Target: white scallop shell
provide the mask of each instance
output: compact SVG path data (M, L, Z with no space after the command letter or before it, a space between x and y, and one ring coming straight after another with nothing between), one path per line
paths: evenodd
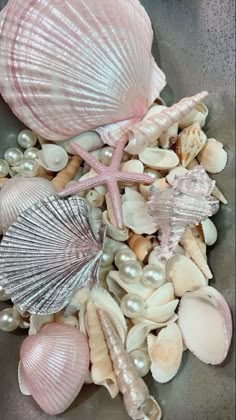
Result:
M53 172L58 172L65 168L67 165L69 158L67 153L63 147L53 144L46 144L42 145L42 150L39 150L38 155L38 156L40 163L44 168Z
M170 381L177 373L180 367L182 359L183 351L183 342L181 333L179 328L176 323L172 323L160 331L157 337L153 334L149 334L147 338L148 346L148 352L151 359L151 369L152 375L155 380L160 383L165 383Z
M167 277L173 284L176 296L182 296L188 291L193 291L198 289L207 285L207 281L202 273L195 263L185 256L183 255L176 255L169 260L167 264Z
M165 150L155 147L156 148L152 148L146 147L144 151L139 154L139 159L147 166L151 168L156 169L163 170L170 169L178 165L179 161L179 159L175 152L171 150Z
M207 218L207 219L201 222L201 225L203 233L204 238L206 245L210 246L214 245L217 240L218 235L217 232L216 226L214 224L211 220L212 219Z
M28 178L21 176L15 176L14 178L10 179L5 183L1 189L0 194L0 223L2 227L3 233L5 234L10 225L15 222L19 214L23 213L26 210L33 205L43 200L47 197L55 194L56 192L54 185L49 181L43 178L36 177L32 178Z
M198 124L199 122L200 127L203 127L205 125L206 119L208 115L208 109L205 104L201 102L188 114L179 121L179 127L182 129L187 127L197 122Z
M228 158L227 153L223 148L223 144L219 142L212 138L209 138L205 146L198 155L198 159L202 165L203 165L207 172L214 174L222 172L226 166Z

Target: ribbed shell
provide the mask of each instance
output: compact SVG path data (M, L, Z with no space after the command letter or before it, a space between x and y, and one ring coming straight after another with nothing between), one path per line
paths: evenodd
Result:
M35 1L27 0L23 2L10 0L3 14L1 40L1 66L0 85L1 93L16 115L28 126L42 136L51 140L62 140L99 126L136 117L140 118L144 115L151 100L157 97L165 84L165 78L162 72L154 62L151 52L153 34L150 21L146 12L137 0L73 0L61 1L39 0Z
M56 323L46 324L41 330L40 333L32 335L26 338L21 347L20 354L21 364L20 364L24 379L25 384L34 399L45 412L51 415L56 415L62 413L69 407L80 391L88 371L89 363L89 350L87 342L84 336L76 329L70 326Z
M7 181L3 186L0 192L0 224L1 224L3 233L5 233L11 224L15 222L19 214L23 213L26 210L38 202L42 201L44 199L49 196L54 195L56 191L54 185L49 181L43 178L36 177L34 178L28 178L21 176L15 176Z
M75 290L85 286L91 286L96 284L102 246L102 241L97 242L94 237L89 222L89 208L83 199L76 197L71 197L65 200L54 197L49 197L41 203L35 205L18 217L17 221L10 227L0 246L0 271L2 275L0 282L9 294L14 303L18 305L23 311L45 315L57 312L67 304Z

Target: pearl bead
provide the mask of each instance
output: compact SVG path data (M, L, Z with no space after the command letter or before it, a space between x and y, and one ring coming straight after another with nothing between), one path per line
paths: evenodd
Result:
M132 261L127 261L121 264L119 268L119 274L122 280L127 283L130 284L136 283L139 282L142 276L142 269L141 265L138 261L134 261L130 260Z
M20 149L16 148L9 148L5 153L4 158L8 163L10 166L14 166L18 165L23 158L23 154Z
M7 161L6 160L0 159L0 178L3 178L7 176L9 172L9 166Z
M118 269L122 263L128 261L132 260L135 261L137 260L137 258L135 254L131 249L127 248L122 248L116 253L115 258L115 263Z
M33 147L31 148L29 148L25 150L24 155L24 159L29 159L34 160L38 158L38 154L39 150L37 148Z
M0 301L8 301L10 298L10 296L6 294L5 290L1 287L3 286L0 286Z
M111 147L103 147L105 148L101 149L100 156L100 160L103 164L108 166L110 164L114 151L115 150Z
M145 307L145 303L143 299L139 296L134 294L128 294L123 297L123 298L121 302L121 309L124 315L129 318L134 318L142 316Z
M21 319L20 315L15 308L8 308L8 309L4 309L4 310L0 312L0 330L7 332L11 332L15 330L19 325L21 321Z
M37 142L37 137L35 133L30 130L26 130L28 129L22 131L18 134L18 138L17 140L19 145L23 148L27 149L35 146Z
M34 160L30 159L25 159L21 162L20 166L21 174L27 177L35 177L37 174L39 168L39 164Z
M145 168L144 173L149 176L154 180L152 181L155 181L161 178L161 176L159 172L153 169L149 168L147 169L146 170Z
M140 377L143 377L147 375L150 369L150 366L151 364L149 356L144 352L140 350L135 350L131 352L130 355L136 368L137 372Z
M101 262L101 267L107 267L112 265L114 258L112 253L106 250L104 250L102 255Z
M145 286L149 288L155 289L159 287L164 283L165 279L165 274L163 269L161 265L157 265L149 264L144 267L142 281Z

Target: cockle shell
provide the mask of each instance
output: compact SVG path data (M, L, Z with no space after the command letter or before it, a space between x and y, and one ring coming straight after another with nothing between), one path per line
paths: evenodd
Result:
M183 167L187 167L192 160L196 157L204 146L207 138L205 134L201 129L199 123L196 123L186 128L179 134L178 138L176 151L180 159L181 163Z
M176 255L170 259L167 263L167 276L168 280L172 281L174 288L176 296L183 296L187 292L196 290L207 285L207 281L202 273L195 263L185 256L183 255Z
M184 342L188 349L194 353L199 359L205 363L214 365L222 363L226 357L230 346L232 335L232 320L230 310L227 303L222 295L214 288L208 286L191 293L186 293L181 300L178 314L179 318L178 323L183 336Z
M150 396L147 386L137 373L135 367L131 358L124 348L124 347L118 335L109 320L105 312L99 309L98 312L102 327L107 343L120 390L123 395L124 403L129 416L134 420L143 419L143 420L154 419L159 420L161 417L161 410L154 398Z
M30 312L44 315L54 313L65 307L76 290L86 285L90 286L96 284L102 250L103 238L99 243L94 237L89 222L89 209L85 201L77 197L70 197L66 200L55 197L49 197L41 203L36 204L19 216L17 220L9 229L0 246L0 265L2 276L0 282L20 309Z
M86 312L87 326L87 331L89 342L90 352L91 372L92 380L95 384L105 386L108 390L112 398L115 398L119 392L117 381L110 358L109 353L99 318L97 314L97 308L90 300L87 304Z
M179 328L175 323L171 323L159 332L160 333L156 336L150 333L147 338L148 348L148 352L151 359L151 370L153 378L158 382L163 383L169 382L177 373L180 367L182 358L183 350L183 342L181 333Z
M42 150L39 150L38 155L39 160L41 165L46 169L54 172L58 172L65 168L67 165L69 158L68 154L67 153L64 149L63 147L53 144L44 144L46 145L42 145Z
M176 309L179 303L179 302L178 298L169 302L159 306L148 306L145 310L144 317L149 320L158 323L164 323L166 322L173 317Z
M150 307L164 305L172 301L174 301L175 298L174 293L174 288L172 283L171 282L167 282L154 291L150 297L146 300L146 305Z
M14 178L10 179L5 183L1 189L0 194L0 223L2 227L3 233L5 234L10 225L15 222L19 214L23 213L26 210L33 205L43 200L47 197L55 194L56 191L54 185L49 181L43 178L28 178L21 176L15 176Z
M179 127L182 129L186 128L195 123L197 123L202 127L205 125L206 119L208 115L208 109L204 103L199 103L192 111L179 121Z
M203 166L206 170L208 172L214 174L219 173L224 170L225 166L226 166L228 157L227 158L227 153L223 148L223 144L217 141L213 138L209 138L205 146L198 155L198 159L199 161Z
M135 0L126 1L104 0L100 2L91 0L87 3L83 0L52 3L48 0L40 0L33 3L29 0L25 0L23 4L10 0L2 16L1 47L2 45L0 88L3 96L19 119L42 136L50 140L64 140L102 125L134 118L142 118L154 96L158 96L165 84L165 77L152 58L151 51L153 36L150 20L144 8ZM90 32L87 28L94 28ZM115 12L111 14L113 7Z
M177 155L171 150L165 150L155 147L156 148L151 148L147 147L144 151L139 154L139 158L146 166L151 168L154 169L163 170L170 169L178 165L179 161L179 159Z
M84 336L77 330L70 326L56 323L52 323L44 326L38 334L32 335L25 339L21 347L20 354L21 363L20 367L24 382L32 396L39 405L47 414L54 415L62 413L69 407L80 391L85 379L89 365L89 351L87 342Z
M208 218L207 219L201 222L201 225L204 238L206 245L210 246L214 245L217 240L217 236L218 236L216 227L212 221Z

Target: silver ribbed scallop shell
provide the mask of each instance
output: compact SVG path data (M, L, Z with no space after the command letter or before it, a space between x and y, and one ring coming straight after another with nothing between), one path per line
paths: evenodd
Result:
M35 205L18 217L17 221L11 226L2 241L0 247L0 270L1 274L0 283L11 297L12 301L19 306L21 310L39 314L48 314L57 312L65 306L75 291L81 287L96 285L99 265L102 252L104 233L96 241L90 222L90 209L83 199L76 197L71 197L65 200L54 196L46 199L42 202Z

